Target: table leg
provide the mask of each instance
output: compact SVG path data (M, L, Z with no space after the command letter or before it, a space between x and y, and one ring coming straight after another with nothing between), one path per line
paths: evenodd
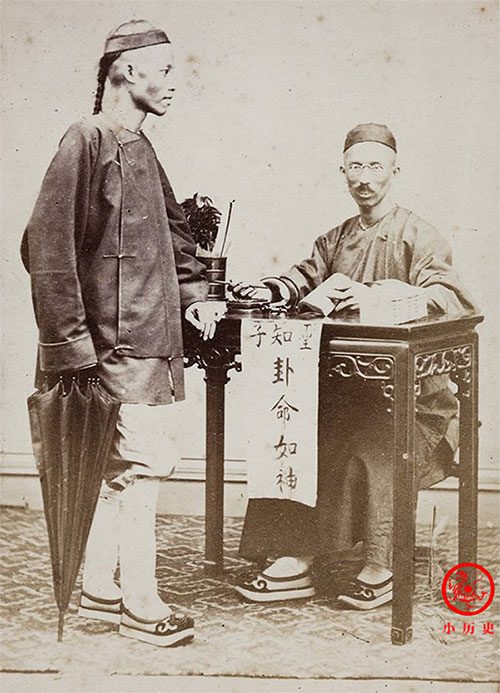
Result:
M477 334L471 345L471 360L470 371L461 372L461 377L453 377L458 387L458 396L460 403L459 480L459 525L458 529L459 541L458 545L459 563L470 562L475 563L477 558L478 508L478 409L477 397L478 385L478 363Z
M393 578L394 586L393 595L391 639L393 644L402 645L412 641L412 618L414 583L415 511L414 446L415 408L414 369L413 354L406 350L397 354L395 362L394 417L394 453L393 522Z
M227 381L226 369L222 368L207 368L206 373L206 473L205 496L205 571L213 573L221 572L223 568L223 530L224 508L224 430L225 408L225 385Z

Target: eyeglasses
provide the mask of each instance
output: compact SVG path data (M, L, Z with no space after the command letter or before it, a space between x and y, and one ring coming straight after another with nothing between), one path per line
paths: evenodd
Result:
M385 169L383 165L379 163L367 164L362 165L358 163L353 163L348 166L348 172L350 176L355 177L359 177L365 168L369 170L376 177L381 177L385 173Z

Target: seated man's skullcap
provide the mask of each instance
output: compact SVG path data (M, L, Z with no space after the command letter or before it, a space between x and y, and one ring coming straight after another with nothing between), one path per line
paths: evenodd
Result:
M355 144L368 141L375 142L386 145L397 152L395 138L387 126L373 123L369 123L365 124L359 124L349 131L346 137L343 151L345 151Z

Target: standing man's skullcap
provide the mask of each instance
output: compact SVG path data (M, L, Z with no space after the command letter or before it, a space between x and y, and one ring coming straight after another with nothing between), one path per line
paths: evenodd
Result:
M157 29L144 20L135 20L121 25L113 32L108 36L105 43L104 54L130 50L170 42L166 34L163 30ZM133 24L137 24L137 29L143 29L136 32L129 30L134 28Z

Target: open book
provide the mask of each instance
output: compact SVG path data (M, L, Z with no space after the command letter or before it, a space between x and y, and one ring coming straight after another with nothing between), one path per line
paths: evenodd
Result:
M413 286L394 279L387 279L365 285L369 289L362 293L360 300L360 322L368 324L390 325L408 322L427 316L427 300L424 291L419 287ZM327 317L334 310L337 300L330 298L333 289L338 290L347 290L358 283L341 273L335 273L312 291L300 301L299 306Z

